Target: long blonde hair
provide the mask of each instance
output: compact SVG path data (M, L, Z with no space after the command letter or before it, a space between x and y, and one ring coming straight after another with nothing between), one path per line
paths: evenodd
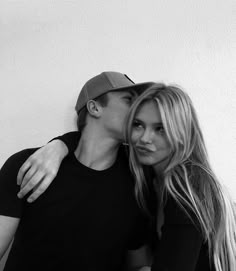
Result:
M192 211L196 217L202 233L205 240L208 244L210 258L213 258L215 267L217 271L236 271L236 216L235 207L230 197L224 187L220 184L210 166L206 149L202 133L198 121L196 113L190 98L185 92L178 87L173 85L168 86L156 83L138 97L131 108L127 122L126 137L130 147L130 166L136 180L135 189L135 193L138 201L143 208L147 210L144 192L147 185L144 172L142 167L139 163L134 149L131 143L132 126L134 117L142 104L150 100L155 100L160 112L163 125L167 138L172 149L172 154L168 164L164 170L163 175L163 182L160 186L162 198L164 194L173 197L189 216Z

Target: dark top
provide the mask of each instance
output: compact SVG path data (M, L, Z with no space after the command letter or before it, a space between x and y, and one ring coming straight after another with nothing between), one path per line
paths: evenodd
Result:
M139 248L144 242L146 230L146 221L135 200L133 180L130 174L126 157L122 149L118 152L118 157L113 166L106 170L100 171L93 170L80 164L72 152L64 159L56 178L45 192L34 202L30 204L24 200L20 200L16 197L19 188L16 184L16 177L21 164L37 149L26 149L11 156L5 163L0 172L0 214L8 216L21 218L9 256L4 270L44 271L63 270L102 271L112 271L121 270L126 250Z
M164 208L164 223L161 231L162 233L160 241L157 236L153 231L153 237L156 241L153 260L152 271L212 271L216 269L209 264L208 247L204 241L201 233L199 227L195 226L198 224L192 213L191 215L191 220L187 215L175 201L174 199L169 197ZM195 224L192 223L195 219Z
M145 169L145 175L147 176L150 190L147 196L147 200L150 211L153 215L152 222L152 231L148 232L150 246L151 246L154 252L152 271L215 271L213 264L209 264L208 247L204 241L201 233L199 227L195 226L198 224L196 219L193 214L189 212L192 220L189 217L177 204L174 199L169 196L164 207L164 224L162 227L162 237L159 239L156 231L157 225L156 226L157 202L156 195L152 186L152 174L147 166ZM74 151L79 134L76 132L72 132L58 138L64 141L64 142L68 147L70 152Z

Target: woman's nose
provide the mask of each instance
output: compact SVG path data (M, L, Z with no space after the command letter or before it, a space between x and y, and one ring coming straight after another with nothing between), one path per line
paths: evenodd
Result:
M148 144L152 143L152 135L151 130L150 132L147 128L143 133L140 139L142 143Z

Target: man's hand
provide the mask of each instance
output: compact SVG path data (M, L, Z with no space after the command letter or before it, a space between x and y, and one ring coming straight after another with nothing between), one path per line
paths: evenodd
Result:
M17 183L21 188L17 196L22 199L29 191L34 190L34 191L27 200L28 202L32 202L38 198L48 187L56 176L59 169L61 163L64 158L68 153L68 149L66 145L60 140L53 140L46 145L39 149L29 157L21 167L18 173L17 178Z
M131 271L151 271L151 265L152 257L151 252L148 246L144 246L136 250L130 250L127 252L126 269L124 270Z
M149 266L146 266L142 267L139 269L137 270L140 271L151 271L151 267Z

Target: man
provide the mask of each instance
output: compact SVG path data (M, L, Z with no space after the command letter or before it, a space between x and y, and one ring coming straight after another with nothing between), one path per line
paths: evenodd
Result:
M107 271L123 270L126 251L130 258L132 263L129 267L137 270L146 264L141 257L134 261L136 255L141 255L145 243L146 221L136 202L133 190L133 181L124 151L120 146L123 140L123 128L128 110L136 93L147 88L151 83L134 84L126 75L115 72L104 72L88 81L83 87L77 100L76 109L78 116L78 126L82 131L75 152L67 156L63 161L55 180L47 190L38 200L31 204L24 200L19 199L16 195L18 191L16 183L17 173L22 165L37 149L27 149L15 154L9 158L0 171L0 258L4 254L14 235L14 241L4 270L86 270ZM36 173L36 178L41 179L40 173ZM26 174L31 175L32 169Z

